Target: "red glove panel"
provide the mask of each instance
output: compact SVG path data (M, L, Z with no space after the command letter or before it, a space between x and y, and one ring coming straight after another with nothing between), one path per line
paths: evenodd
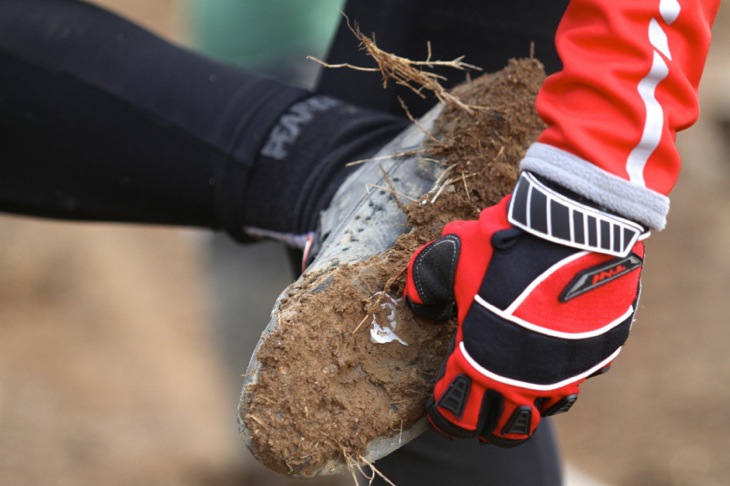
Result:
M607 369L628 336L638 299L644 251L641 226L580 203L523 172L514 194L492 207L483 210L478 221L458 221L445 226L442 237L420 248L412 257L404 296L417 314L434 319L448 318L455 304L459 323L452 348L435 388L428 412L430 424L449 437L477 437L483 441L505 446L517 445L531 436L542 417L569 410L577 398L580 384L588 377Z

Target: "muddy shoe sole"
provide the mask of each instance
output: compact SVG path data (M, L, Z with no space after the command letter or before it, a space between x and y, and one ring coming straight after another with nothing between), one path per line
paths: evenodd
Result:
M321 453L308 450L304 441L327 442L327 440L306 437L298 425L288 422L286 415L304 413L299 421L308 421L316 413L330 414L333 419L350 414L356 423L364 412L358 403L345 403L353 391L333 392L335 399L322 392L322 404L309 406L307 401L288 396L285 380L291 379L291 366L285 362L289 357L259 360L267 342L272 346L287 346L289 341L306 340L295 332L305 326L317 326L302 311L306 297L326 291L342 271L392 248L397 237L409 230L402 206L421 197L433 189L444 169L443 165L419 157L430 129L441 110L440 104L424 116L420 121L403 132L348 178L335 195L330 207L321 214L321 242L317 255L300 278L281 293L274 306L269 324L263 332L246 371L238 413L239 431L250 450L267 467L292 476L303 477L341 473L372 462L394 451L423 432L426 426L423 418L419 418L381 435L343 444ZM398 353L398 346L408 346L387 323L376 324L377 315L373 314L369 336L364 326L363 332L348 331L330 338L335 341L360 339L349 346L360 347L378 342ZM333 351L332 363L322 365L324 370L337 369L343 376L337 379L350 387L348 380L371 385L367 367L343 361L343 352ZM362 268L350 278L355 300L348 306L347 295L335 300L336 309L317 311L323 313L342 313L340 307L353 308L362 315L361 295L378 291L362 281L369 269ZM403 303L393 297L387 297L382 306L386 322L389 318L394 328L396 316L408 312ZM411 374L420 372L416 358L401 357L407 362L392 365ZM266 399L272 403L265 407L258 398L273 380L279 391ZM315 347L309 354L328 354L330 345L323 336L319 350ZM398 413L398 405L386 404L383 414ZM291 429L291 444L281 445L287 436L282 427ZM301 301L294 309L283 309L294 299ZM377 395L377 384L369 393ZM297 353L307 354L307 350L297 349ZM312 388L322 385L315 380Z
M454 318L442 324L417 319L401 299L408 259L421 244L438 236L448 221L474 219L481 209L495 204L513 189L519 170L519 162L544 127L534 108L535 97L545 77L542 67L535 59L513 60L500 72L479 77L453 90L468 105L482 107L469 115L449 106L437 120L439 143L428 147L428 155L440 154L445 165L423 163L415 156L402 154L423 146L427 136L417 127L410 128L359 170L338 193L332 207L323 214L323 245L314 263L279 299L249 367L239 409L241 433L255 456L267 467L280 473L301 477L355 471L402 446L424 429L423 414L456 326ZM432 112L418 123L428 131L438 113ZM397 193L400 201L407 205L411 230L392 192Z

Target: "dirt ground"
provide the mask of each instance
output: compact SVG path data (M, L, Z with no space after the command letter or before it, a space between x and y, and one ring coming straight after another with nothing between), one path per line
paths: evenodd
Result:
M212 317L210 289L206 287L200 234L187 231L128 226L68 224L2 216L0 224L0 484L245 484L255 486L272 483L247 476L235 428L235 411L227 401L226 372L210 326ZM730 279L730 218L730 170L725 159L730 138L730 95L725 92L730 76L730 41L720 28L729 24L724 8L703 87L703 121L679 139L687 168L673 197L669 228L649 241L642 299L634 332L610 374L587 383L576 407L556 420L566 461L614 485L722 485L730 475L730 416L730 356L727 352ZM180 1L124 1L124 8L177 39L182 39Z

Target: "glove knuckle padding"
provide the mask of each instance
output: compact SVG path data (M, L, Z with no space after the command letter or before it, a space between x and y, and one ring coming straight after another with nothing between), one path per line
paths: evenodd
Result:
M431 424L440 432L445 435L455 438L471 438L476 436L476 432L473 427L464 426L464 415L467 410L467 406L472 398L471 392L472 380L466 374L460 373L455 376L452 381L447 382L442 381L446 388L437 402L431 401L428 408L428 418Z
M506 447L513 447L519 445L529 438L539 423L540 416L535 407L528 405L520 405L508 402L502 394L490 389L485 395L482 405L482 413L485 418L483 425L479 428L480 432L479 438L487 442Z

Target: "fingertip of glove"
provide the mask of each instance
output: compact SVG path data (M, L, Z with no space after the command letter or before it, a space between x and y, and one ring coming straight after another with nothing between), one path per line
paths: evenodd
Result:
M577 400L578 398L578 394L571 394L571 395L564 397L542 413L542 416L552 416L564 413L570 410Z
M454 424L443 416L438 409L438 405L434 403L427 409L427 415L428 423L434 431L449 439L466 438L475 438L475 431L462 428Z

